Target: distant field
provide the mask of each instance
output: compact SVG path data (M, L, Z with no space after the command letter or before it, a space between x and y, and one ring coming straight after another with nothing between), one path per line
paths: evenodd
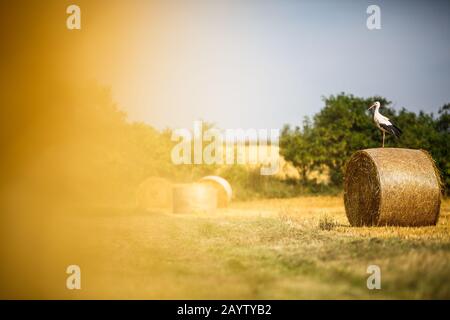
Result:
M450 200L443 201L438 227L410 228L385 227L381 228L353 228L348 225L341 197L321 196L233 203L231 207L212 214L175 215L169 212L157 212L151 213L126 209L99 209L80 218L89 225L89 233L96 236L81 245L79 253L69 259L72 263L80 261L83 277L82 291L57 290L46 295L51 297L74 298L190 299L278 299L419 298L450 298ZM382 290L368 290L366 269L371 263L381 267ZM74 221L72 231L76 235L78 223Z

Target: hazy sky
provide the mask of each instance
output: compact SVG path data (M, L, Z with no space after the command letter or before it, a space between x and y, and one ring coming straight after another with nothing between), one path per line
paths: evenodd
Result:
M279 1L250 0L232 1L187 1L172 2L168 6L152 7L140 7L128 32L124 53L126 62L117 62L122 66L113 73L103 72L99 77L102 83L111 85L115 100L129 115L130 119L143 121L159 128L191 127L194 120L199 118L216 123L223 128L280 128L284 123L299 124L305 115L312 115L323 107L322 96L344 91L360 96L381 95L391 100L395 108L405 107L414 111L423 110L436 112L439 107L450 100L450 1ZM381 30L370 31L366 28L367 6L375 3L381 7Z

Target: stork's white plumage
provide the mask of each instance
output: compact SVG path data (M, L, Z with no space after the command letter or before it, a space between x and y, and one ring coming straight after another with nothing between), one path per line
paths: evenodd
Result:
M374 121L378 128L382 131L383 137L382 143L382 147L384 147L385 133L388 133L393 135L397 138L399 138L402 133L402 131L395 125L394 125L390 119L384 116L379 113L379 109L381 105L377 100L369 109L375 108L374 117L373 116Z

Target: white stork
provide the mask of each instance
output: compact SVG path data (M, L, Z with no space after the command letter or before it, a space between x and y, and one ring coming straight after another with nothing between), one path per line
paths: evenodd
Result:
M383 137L382 147L384 147L385 136L385 132L393 135L394 137L399 138L402 133L402 131L387 118L379 113L379 108L381 107L380 102L376 101L372 106L370 106L368 110L375 108L374 117L373 116L374 121L378 128L382 131Z

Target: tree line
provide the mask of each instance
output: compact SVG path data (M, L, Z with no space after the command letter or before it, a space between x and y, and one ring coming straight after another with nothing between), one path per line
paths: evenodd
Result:
M389 136L385 146L424 149L430 152L442 174L446 187L450 185L450 166L448 161L449 121L450 103L440 108L437 115L421 112L417 114L403 109L395 111L383 97L360 98L347 94L326 97L322 110L296 127L285 126L280 137L280 154L293 164L300 174L300 179L281 179L274 176L261 176L259 168L245 165L175 165L171 160L171 151L177 142L171 140L171 129L158 130L145 123L130 122L112 99L110 90L97 86L88 86L83 87L67 86L55 91L50 100L37 94L20 96L28 110L11 109L11 115L1 128L5 155L2 159L2 167L9 169L2 172L2 187L12 193L14 189L25 204L35 200L53 205L55 201L78 204L100 203L111 206L133 202L135 189L141 182L150 176L164 177L175 182L192 182L205 175L218 174L229 180L238 199L296 196L307 193L340 192L345 164L353 152L362 149L381 146L381 134L374 125L370 112L366 109L376 99L386 106L382 111L396 123L404 132L399 141ZM315 179L311 173L320 171L329 176L329 183L325 185Z
M403 108L396 112L391 106L391 102L385 98L376 96L367 98L356 97L350 94L341 93L324 98L324 107L311 118L305 118L302 123L294 127L287 125L283 127L280 139L280 153L297 168L300 173L302 185L315 184L316 180L309 178L312 171L327 171L329 175L330 186L342 187L345 165L349 158L355 151L368 148L381 147L381 132L375 125L373 121L372 112L366 109L375 101L380 101L382 107L379 111L388 117L399 127L404 131L399 140L390 135L386 141L386 147L394 147L418 149L424 149L430 153L441 173L442 180L446 191L450 183L450 166L448 153L450 137L449 123L450 119L450 104L446 104L441 107L436 115L422 111L415 113Z

